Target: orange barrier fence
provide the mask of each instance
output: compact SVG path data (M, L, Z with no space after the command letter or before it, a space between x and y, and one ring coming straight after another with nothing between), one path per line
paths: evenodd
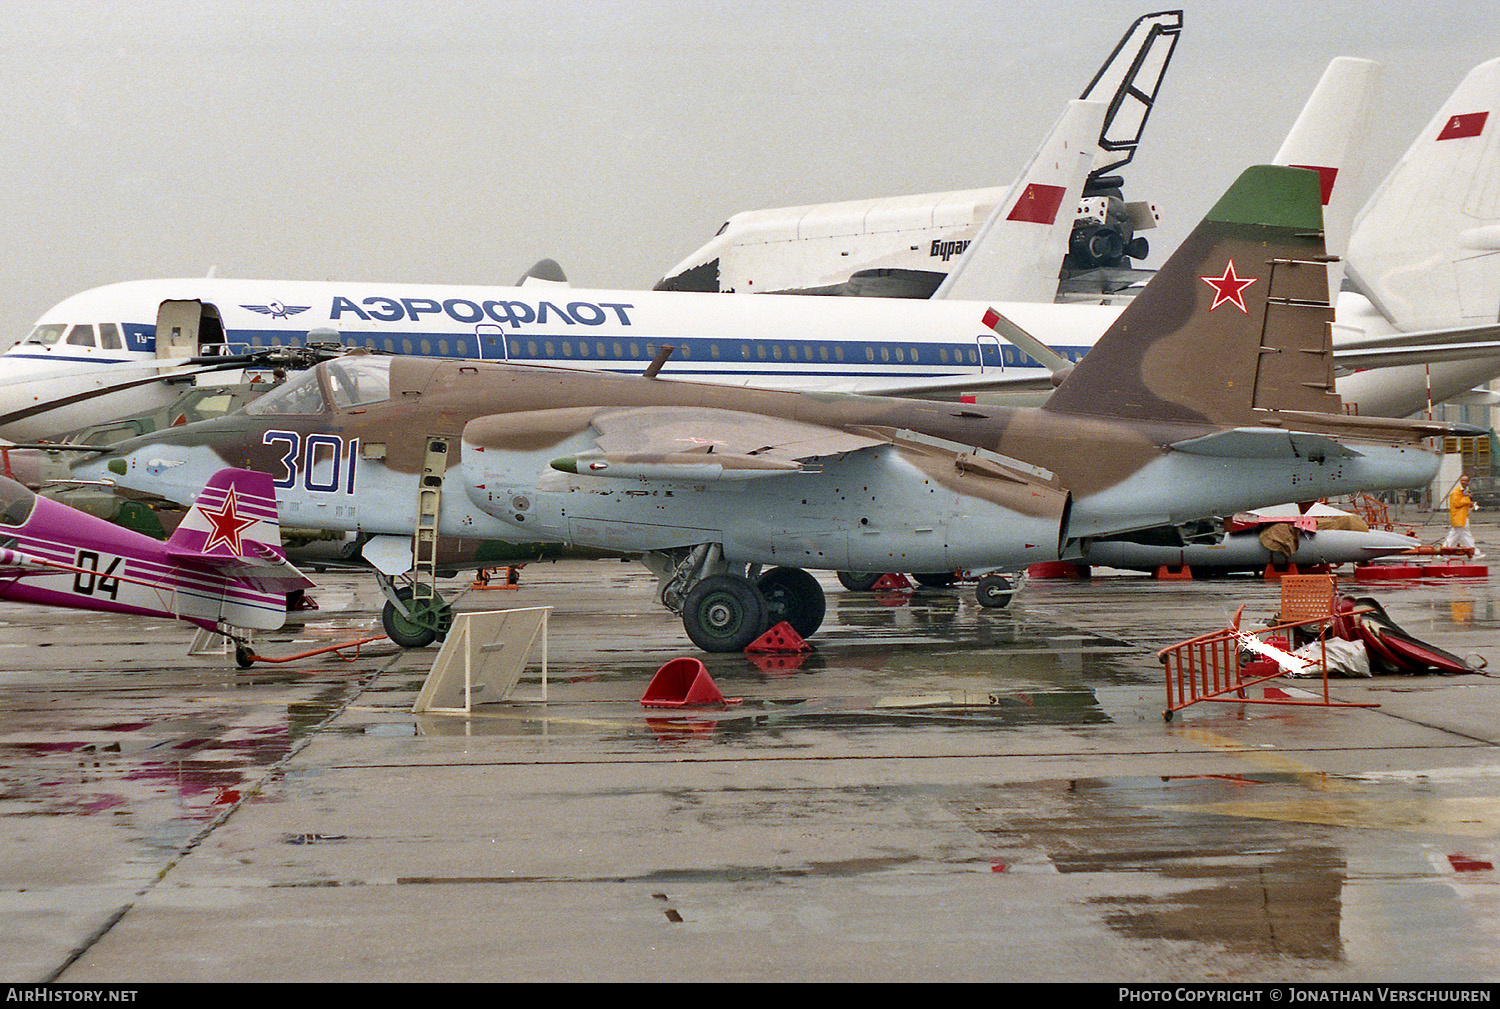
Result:
M1338 707L1379 707L1375 703L1334 701L1329 694L1325 639L1331 633L1335 617L1335 581L1331 575L1284 576L1278 624L1251 632L1239 628L1244 606L1237 612L1230 627L1180 642L1159 651L1158 658L1163 663L1168 704L1162 715L1169 722L1177 711L1201 701L1224 701L1244 703ZM1321 698L1299 698L1285 695L1251 696L1249 689L1282 677L1289 671L1305 672L1316 667L1322 686ZM1314 631L1320 647L1316 661L1291 654L1289 646L1300 629L1304 634ZM1261 656L1246 662L1245 653Z

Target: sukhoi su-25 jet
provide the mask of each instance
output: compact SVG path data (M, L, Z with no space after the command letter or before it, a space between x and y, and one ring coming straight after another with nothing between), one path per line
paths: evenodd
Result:
M662 602L681 614L688 636L706 651L737 651L781 618L805 636L816 630L825 612L822 590L807 569L939 572L962 568L1015 570L1035 562L1076 557L1091 539L1282 502L1426 483L1439 465L1421 439L1453 430L1447 425L1344 415L1335 390L1318 175L1304 169L1261 166L1245 172L1041 408L1023 408L751 389L568 369L362 353L319 364L235 414L121 443L78 466L79 475L188 502L213 472L230 465L272 474L284 523L361 533L387 595L386 626L404 644L423 644L444 633L452 613L428 583L401 584L422 570L432 536L561 544L569 549L639 557L660 576Z

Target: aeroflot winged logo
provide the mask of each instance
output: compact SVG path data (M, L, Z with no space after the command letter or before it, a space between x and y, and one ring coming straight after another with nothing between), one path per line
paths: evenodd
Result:
M258 521L254 518L239 516L237 509L237 496L231 487L223 503L217 511L200 502L197 506L199 510L210 523L211 529L207 540L202 549L205 553L212 551L216 545L223 544L236 556L243 556L241 532Z
M1231 258L1227 263L1224 274L1218 277L1205 276L1199 277L1217 292L1209 311L1217 309L1221 304L1228 303L1232 304L1248 316L1248 310L1243 297L1243 290L1256 282L1258 278L1241 278L1236 275L1234 264Z
M311 306L288 306L278 301L272 301L264 305L249 304L239 306L245 309L277 319L285 319L307 310Z

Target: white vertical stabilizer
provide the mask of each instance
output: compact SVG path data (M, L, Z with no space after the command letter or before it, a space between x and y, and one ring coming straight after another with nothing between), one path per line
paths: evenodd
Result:
M1067 251L1076 211L1094 161L1107 106L1103 102L1073 100L1012 187L981 228L960 262L940 285L932 297L949 299L1051 302L1056 296L1059 268Z
M1459 85L1355 219L1346 260L1349 279L1401 331L1492 323L1500 319L1500 59L1478 65Z
M1370 123L1380 67L1379 62L1340 56L1329 64L1275 157L1273 164L1307 168L1318 172L1322 183L1325 245L1329 254L1342 257L1347 249L1356 209L1356 184L1364 170L1369 147ZM1342 280L1342 265L1330 267L1330 294L1335 300Z

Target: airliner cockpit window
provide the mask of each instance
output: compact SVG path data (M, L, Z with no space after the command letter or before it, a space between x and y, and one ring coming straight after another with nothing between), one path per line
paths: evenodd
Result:
M318 369L310 369L294 376L278 388L254 400L245 407L245 413L253 416L306 415L321 414L325 409L325 402L318 379Z
M70 345L94 347L96 344L93 325L76 325L71 330L66 341Z
M7 479L0 479L0 525L16 527L25 523L30 516L37 496L31 491L17 482Z
M37 326L24 342L48 345L55 343L61 338L67 328L66 324L45 324Z
M103 323L98 326L101 348L108 350L118 350L123 349L123 344L118 327L112 323Z
M351 357L329 362L326 367L335 407L341 409L384 402L390 398L389 359L362 357Z

